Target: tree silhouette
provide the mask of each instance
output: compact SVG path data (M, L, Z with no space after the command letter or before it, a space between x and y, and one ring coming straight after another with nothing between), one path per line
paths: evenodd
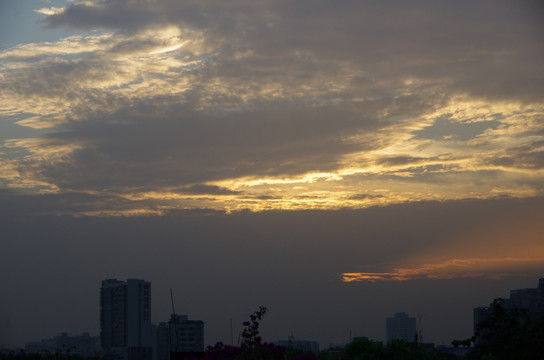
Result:
M490 359L505 360L515 359L534 360L539 360L543 358L544 350L544 317L540 315L538 316L532 315L525 309L516 308L510 309L506 306L503 299L497 298L492 303L490 309L490 313L487 319L478 324L476 333L473 338L465 340L464 342L470 340L476 343L476 348L472 355L473 358L483 359L485 355L490 355Z

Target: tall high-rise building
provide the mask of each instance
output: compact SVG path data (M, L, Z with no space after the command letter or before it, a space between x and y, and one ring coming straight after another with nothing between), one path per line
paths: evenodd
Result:
M403 340L409 342L416 342L416 317L409 317L405 312L401 312L396 314L392 317L386 318L386 337L388 342L395 340Z
M153 342L153 337L151 321L151 284L147 281L129 278L126 282L115 279L107 279L102 281L100 297L100 312L101 342L103 349L107 351L124 349L128 359L144 357L150 354Z

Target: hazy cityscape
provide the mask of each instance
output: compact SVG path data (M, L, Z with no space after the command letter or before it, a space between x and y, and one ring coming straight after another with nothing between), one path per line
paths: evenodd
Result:
M544 2L536 0L377 1L291 0L0 0L0 331L1 356L25 358L27 350L44 360L75 356L74 351L108 357L163 359L187 356L206 359L313 360L318 347L321 360L399 359L448 360L471 349L468 360L539 359L544 350L540 320L544 263Z
M102 281L99 295L100 301L100 333L97 337L86 333L79 335L63 332L51 338L33 342L26 342L23 349L12 347L2 347L1 355L16 354L22 350L27 354L54 354L59 352L87 358L138 359L171 360L173 353L182 353L187 355L203 354L205 350L205 323L200 320L189 320L188 316L175 313L174 295L171 291L172 313L167 321L158 322L152 321L151 309L152 301L152 282L139 279L128 279L124 281L116 279L106 279ZM468 355L472 349L471 344L460 345L452 338L453 347L424 342L421 321L403 312L399 312L385 319L386 325L385 341L381 339L369 339L379 346L397 341L419 344L425 348L462 357ZM511 289L509 298L503 300L503 304L506 309L514 311L521 310L526 311L530 319L544 319L544 278L539 278L537 288ZM347 344L333 344L323 345L313 340L296 339L293 334L286 339L273 340L277 345L314 354L343 351ZM476 306L473 311L473 335L478 336L478 326L494 314L493 303L488 306ZM230 342L232 346L240 344L242 333L233 334L232 325L230 339L223 339L223 343ZM348 340L348 343L357 340L356 336Z

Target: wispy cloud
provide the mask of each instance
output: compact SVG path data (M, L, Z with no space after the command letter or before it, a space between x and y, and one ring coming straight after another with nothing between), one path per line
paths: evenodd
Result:
M49 8L43 8L36 10L35 11L35 12L46 15L51 16L51 15L62 14L62 12L66 9L64 8L55 7L51 7Z
M525 273L531 276L535 276L535 269L537 274L544 271L544 257L538 258L510 258L469 258L448 260L440 263L426 264L414 267L404 268L396 268L391 272L350 272L342 274L342 281L347 282L355 282L396 281L402 281L422 279L445 279L478 277L489 278L502 278L515 275L520 275Z

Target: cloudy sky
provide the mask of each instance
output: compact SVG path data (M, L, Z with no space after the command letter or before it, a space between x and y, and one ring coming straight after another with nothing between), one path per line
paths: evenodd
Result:
M240 322L259 305L269 305L269 341L294 335L327 343L348 341L349 334L384 339L385 317L402 310L423 318L425 340L444 343L471 335L471 308L508 294L509 288L534 287L544 271L544 9L540 1L391 1L251 0L216 1L200 0L0 0L0 212L2 256L0 282L10 292L0 300L0 344L20 344L66 331L98 333L98 288L102 278L143 278L154 283L154 321L164 321L168 316L169 287L179 294L178 308L206 322L207 343L230 339L230 319Z

